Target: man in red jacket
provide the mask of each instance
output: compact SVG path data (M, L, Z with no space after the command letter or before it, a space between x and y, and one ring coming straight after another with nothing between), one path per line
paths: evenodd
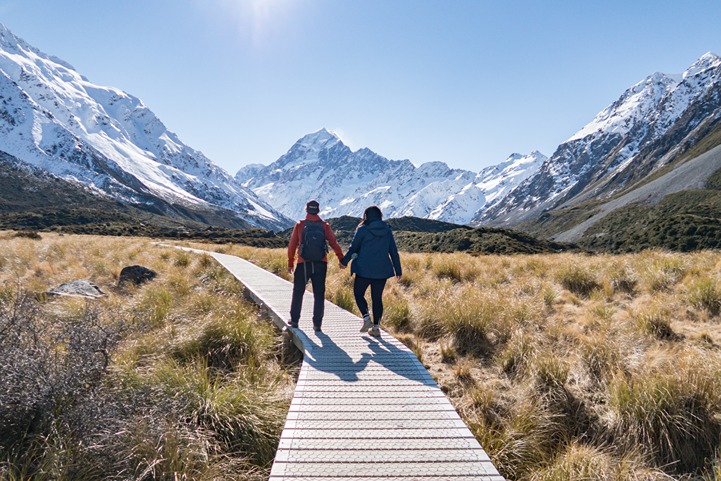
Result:
M314 295L314 303L312 320L315 332L320 332L324 313L325 291L325 284L327 269L327 247L330 246L340 262L343 257L343 252L330 225L319 217L319 203L315 200L311 200L306 205L306 217L295 224L288 248L288 272L294 274L293 283L293 290L290 313L290 326L297 328L300 317L305 288L310 278ZM297 267L295 263L296 253L298 256ZM346 268L341 263L340 268Z

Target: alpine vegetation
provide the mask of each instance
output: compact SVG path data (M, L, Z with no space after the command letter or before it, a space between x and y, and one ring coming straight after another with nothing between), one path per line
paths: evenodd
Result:
M566 253L502 256L490 255L402 253L404 272L401 282L389 281L384 303L388 317L384 324L422 360L505 478L517 480L605 480L718 479L721 457L721 319L719 315L721 254L714 251L680 254L651 249L640 254L592 256ZM328 299L346 299L352 294L349 274L330 263L326 294ZM285 251L234 247L230 251L263 266L272 266L285 257ZM354 303L345 303L347 310L356 311Z
M239 283L211 258L156 246L143 239L44 234L35 240L0 232L0 364L0 480L109 480L194 479L267 480L290 400L296 367L280 363L280 332L244 299ZM99 299L43 296L50 287L77 278L92 279L107 295ZM139 286L118 283L118 274L125 265L144 265L158 273L156 278Z

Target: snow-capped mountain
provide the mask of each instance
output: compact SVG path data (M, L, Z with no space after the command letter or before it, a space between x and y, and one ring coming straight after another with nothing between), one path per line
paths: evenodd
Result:
M707 52L681 75L653 74L629 89L616 101L597 115L595 119L558 147L555 152L532 177L527 179L501 201L473 219L473 224L512 225L531 220L550 209L572 206L589 199L601 200L606 199L633 185L673 161L703 136L706 128L721 117L721 57Z
M79 182L121 201L157 209L161 206L178 206L182 209L219 211L229 217L235 217L255 226L277 229L287 226L290 220L264 202L198 151L187 146L172 132L138 99L116 88L96 85L81 75L68 63L39 51L0 24L0 149L28 164L41 168L62 178Z
M547 158L538 152L525 156L514 154L501 164L485 169L479 173L450 168L443 162L428 162L416 168L409 160L389 160L366 148L353 151L344 144L338 136L324 128L297 141L285 155L266 167L255 164L241 169L235 178L287 216L295 218L302 216L305 203L313 197L320 201L323 216L330 217L345 215L360 216L367 206L377 204L387 217L415 216L465 225L482 209L497 202L520 182L534 173Z

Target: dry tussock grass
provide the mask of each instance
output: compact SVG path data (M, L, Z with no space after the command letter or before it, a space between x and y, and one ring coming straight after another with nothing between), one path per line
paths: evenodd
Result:
M721 440L721 252L682 254L648 250L640 254L618 256L569 254L472 257L464 254L402 254L404 277L400 283L390 281L385 298L388 319L384 326L402 335L407 345L413 345L500 470L507 478L523 480L582 479L664 479L697 476L718 480L718 453ZM231 247L226 250L284 275L285 251ZM338 269L334 260L329 268L328 299L344 299L344 307L355 312L348 272Z
M208 257L153 245L149 239L42 234L42 239L17 238L10 233L0 233L0 357L3 365L2 390L0 397L0 480L181 479L223 479L256 480L267 479L292 392L295 368L280 364L280 336L273 325L260 317L258 309L244 300L239 283ZM62 283L87 278L109 295L96 300L36 296ZM124 266L140 264L158 272L158 278L141 286L118 286L118 275Z

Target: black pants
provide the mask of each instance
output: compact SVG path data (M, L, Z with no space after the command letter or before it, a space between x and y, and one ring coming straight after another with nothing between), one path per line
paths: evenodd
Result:
M375 325L380 324L383 312L383 308L382 295L387 279L372 279L366 278L356 275L354 281L353 290L356 303L362 315L368 314L368 304L365 298L365 294L369 286L371 290L371 299L373 315L373 321Z
M313 288L314 300L313 316L312 320L315 329L321 327L324 312L325 292L325 285L327 270L327 264L324 262L305 262L297 265L294 274L293 290L290 313L291 324L296 326L299 321L302 307L303 298L308 280L310 280Z

